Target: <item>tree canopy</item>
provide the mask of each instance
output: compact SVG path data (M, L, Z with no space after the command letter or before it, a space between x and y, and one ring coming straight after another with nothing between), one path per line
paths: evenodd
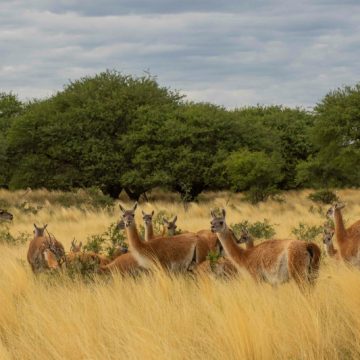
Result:
M162 86L151 76L135 77L114 71L106 71L91 77L85 77L67 84L63 90L46 99L21 102L14 94L0 93L0 184L15 189L28 187L69 190L74 188L95 186L116 199L123 189L133 199L138 199L141 195L158 187L178 192L185 201L194 200L203 190L222 190L247 191L273 189L290 189L300 187L359 186L360 174L357 170L360 160L360 85L330 91L318 104L312 112L280 106L258 106L229 110L213 104L188 102L178 92Z

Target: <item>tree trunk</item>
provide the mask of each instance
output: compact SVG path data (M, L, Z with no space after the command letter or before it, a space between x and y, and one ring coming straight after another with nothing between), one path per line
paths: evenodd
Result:
M122 190L122 186L121 186L117 184L113 184L111 185L107 185L104 190L104 192L110 196L110 197L114 199L118 199L120 194Z
M130 200L137 201L138 201L141 195L141 193L134 191L130 190L129 188L125 187L124 189L126 193L130 199Z

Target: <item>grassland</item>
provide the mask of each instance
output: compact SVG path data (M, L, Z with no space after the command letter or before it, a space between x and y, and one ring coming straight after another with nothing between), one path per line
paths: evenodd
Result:
M360 272L324 258L317 285L312 291L303 293L292 283L277 287L254 283L251 279L245 278L225 281L204 277L193 280L184 276L170 276L160 271L136 279L114 276L109 279L96 278L94 282L71 280L65 276L33 275L26 261L27 244L15 246L1 244L0 249L0 359L186 359L360 359ZM179 227L184 230L198 230L209 227L209 208L223 205L228 211L228 224L247 219L253 221L267 219L275 226L278 238L292 238L291 230L301 222L311 225L321 225L325 219L317 212L308 212L312 202L307 199L308 191L286 193L284 203L271 201L255 206L242 202L240 197L221 193L204 195L200 203L190 205L187 212L178 201L164 199L140 205L145 210L165 210L178 216ZM103 232L110 224L119 218L119 212L88 208L64 207L55 202L56 195L42 191L30 193L27 199L34 207L41 199L42 207L36 214L15 207L22 194L0 191L0 199L8 203L15 219L9 230L15 237L18 232L31 232L33 223L49 223L49 230L69 249L71 239L85 240L87 236ZM349 224L360 218L360 190L345 190L337 193L347 205L343 216ZM140 211L136 222L141 223Z

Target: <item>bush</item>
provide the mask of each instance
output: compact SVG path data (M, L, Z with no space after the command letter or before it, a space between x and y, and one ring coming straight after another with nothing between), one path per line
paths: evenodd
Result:
M125 237L123 233L117 229L117 223L113 223L109 225L106 231L102 233L89 236L85 245L84 246L84 250L88 251L92 251L96 253L100 253L106 251L107 255L111 257L115 250L120 246L126 248L128 247L125 241Z
M221 256L220 253L214 250L210 250L206 258L210 263L210 267L213 272L218 261Z
M317 203L326 204L331 204L339 200L339 199L335 193L331 191L326 189L322 189L310 194L308 197L311 200Z
M239 223L233 224L230 225L230 227L234 232L236 236L240 236L241 232L245 230L248 230L252 237L256 238L260 238L267 239L272 238L276 233L275 228L274 230L274 225L270 223L266 218L263 222L259 221L252 223L251 223L247 220L245 220Z
M324 227L322 226L310 226L304 223L300 222L298 227L292 229L292 233L296 238L300 240L311 241L315 241L317 237L321 234L322 234Z
M1 225L0 223L0 244L13 245L13 246L25 244L25 243L33 237L30 233L23 232L19 232L17 236L14 236L10 233L9 228L7 225Z
M255 203L266 200L270 196L275 194L276 190L276 185L280 183L284 176L282 173L282 167L283 161L280 155L276 154L270 155L262 151L250 151L246 149L232 153L225 161L224 164L231 188L235 191L247 191L247 195L246 197L250 202Z
M265 201L269 198L279 202L285 202L284 198L279 195L280 191L277 189L272 187L268 188L251 187L250 190L245 193L244 200L254 205L259 204L257 203Z
M78 257L77 257L66 265L66 272L68 276L72 279L76 279L80 274L82 278L89 280L93 280L94 276L97 272L99 268L100 263L99 259L95 258L84 258L80 256Z

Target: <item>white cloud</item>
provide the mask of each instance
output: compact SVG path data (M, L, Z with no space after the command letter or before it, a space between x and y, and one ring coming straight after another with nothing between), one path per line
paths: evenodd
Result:
M212 102L230 107L235 107L260 103L310 106L314 104L331 89L360 80L360 68L358 64L360 49L360 5L353 1L338 3L334 1L269 1L227 2L223 7L219 1L180 2L160 0L152 2L138 1L107 1L103 3L63 0L57 2L42 0L30 1L19 0L0 2L0 63L1 91L14 91L22 98L42 97L48 96L58 90L69 80L113 68L123 72L138 75L149 69L158 79L161 84L183 91L191 100Z

